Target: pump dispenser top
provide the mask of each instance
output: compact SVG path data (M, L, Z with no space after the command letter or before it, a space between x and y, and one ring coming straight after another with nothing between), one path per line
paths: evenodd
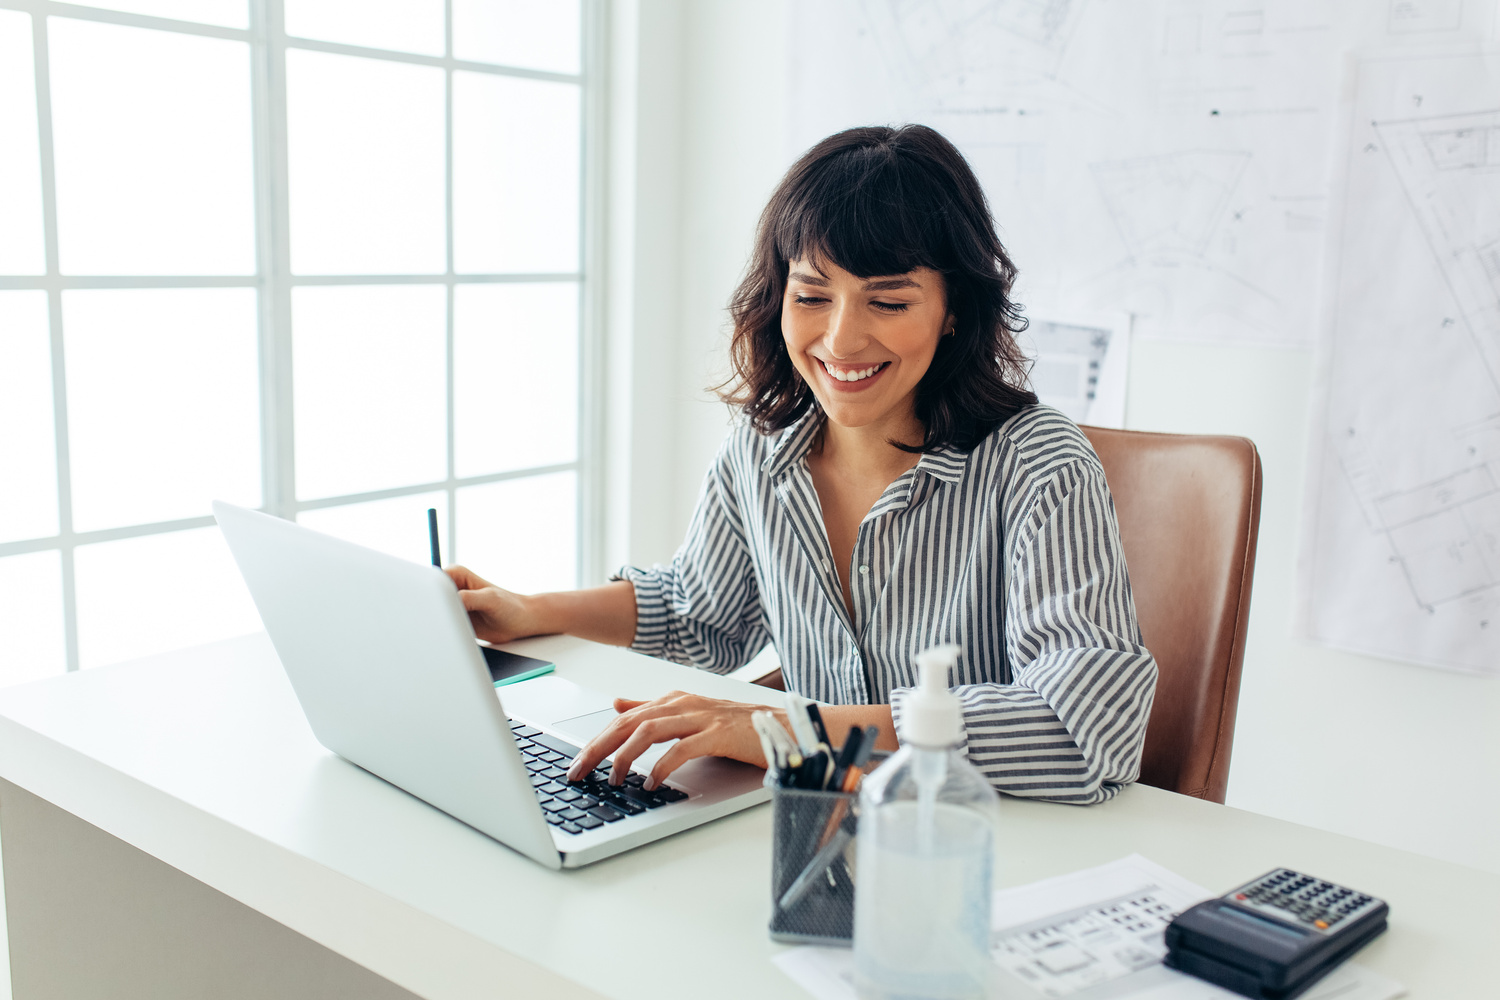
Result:
M917 747L937 749L958 746L964 739L962 708L960 700L949 689L949 679L961 648L957 645L947 644L933 647L919 654L916 659L919 670L919 686L908 695L901 725L902 741Z

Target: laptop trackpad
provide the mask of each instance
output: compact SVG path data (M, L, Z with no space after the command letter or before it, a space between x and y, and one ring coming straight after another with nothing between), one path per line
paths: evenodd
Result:
M619 715L612 708L560 721L551 725L557 734L581 747L585 745L612 722Z
M548 726L566 720L603 711L613 714L612 699L600 692L552 674L495 689L507 714L539 725Z
M581 747L587 744L619 715L612 708L553 723L551 727L558 735ZM633 763L633 770L648 772L676 739L648 747Z
M544 727L580 747L584 746L617 716L612 706L613 699L596 690L582 686L554 674L535 678L496 689L507 713L517 718ZM676 740L654 746L641 755L634 764L635 769L647 771Z

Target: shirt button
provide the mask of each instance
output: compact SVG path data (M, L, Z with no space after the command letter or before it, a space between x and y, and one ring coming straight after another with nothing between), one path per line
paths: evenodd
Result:
M867 575L870 571L868 565L860 565L859 568L859 573Z

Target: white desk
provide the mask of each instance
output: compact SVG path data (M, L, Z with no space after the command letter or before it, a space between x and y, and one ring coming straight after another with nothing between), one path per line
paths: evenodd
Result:
M502 996L717 997L804 996L769 962L769 807L763 806L581 870L551 873L326 751L313 740L265 636L251 636L137 662L85 672L0 692L0 779L0 799L16 1000L65 995L78 1000L112 976L111 996L259 996L290 968L311 996L469 998ZM1500 938L1500 877L1136 785L1103 806L1080 808L1007 799L1003 802L1000 880L1013 885L1139 852L1205 886L1226 888L1279 864L1302 869L1379 894L1392 905L1391 929L1358 959L1408 985L1414 998L1500 997L1493 955ZM560 673L603 686L624 652L563 637L515 645L558 660ZM746 689L736 682L651 661L651 683L619 687L622 695L647 696L674 686L719 695ZM153 955L156 941L169 937L177 951ZM208 990L204 981L228 975L235 982ZM137 993L126 988L138 976L155 977Z

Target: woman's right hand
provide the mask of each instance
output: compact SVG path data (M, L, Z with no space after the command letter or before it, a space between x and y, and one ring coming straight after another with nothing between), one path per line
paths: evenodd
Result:
M538 627L527 597L500 588L462 566L451 566L445 570L458 588L460 598L468 614L477 637L494 645L537 634L541 631Z

